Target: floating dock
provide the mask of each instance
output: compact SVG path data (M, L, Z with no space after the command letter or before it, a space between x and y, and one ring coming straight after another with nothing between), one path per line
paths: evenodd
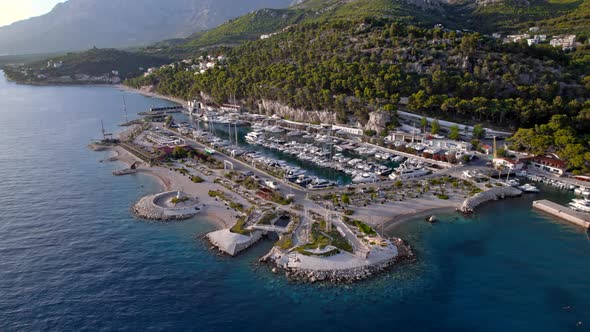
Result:
M533 207L574 224L582 227L586 229L590 229L590 215L583 214L575 211L575 210L547 200L533 201Z

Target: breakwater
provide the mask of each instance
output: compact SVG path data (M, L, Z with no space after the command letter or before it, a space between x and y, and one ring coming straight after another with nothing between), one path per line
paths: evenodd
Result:
M173 198L179 194L174 191L151 195L142 198L134 205L133 210L137 216L151 220L160 220L164 221L173 220L181 220L190 218L196 215L200 210L195 199L186 197L186 200L176 204L170 203Z
M533 207L537 209L545 212L576 225L582 227L586 229L590 229L590 216L579 213L569 208L553 202L546 200L542 200L533 202Z
M512 187L502 186L504 187L495 187L486 191L479 193L472 197L466 199L458 210L463 213L470 213L474 211L478 206L486 202L494 200L503 199L507 197L516 197L522 195L522 191Z
M295 267L290 267L281 260L288 254L275 247L267 255L260 259L261 262L270 263L274 265L273 272L284 271L285 275L289 280L294 281L313 283L318 282L341 283L351 283L363 280L385 271L397 264L414 261L416 258L409 244L400 239L394 239L393 242L397 249L397 255L386 259L371 263L368 259L365 265L350 268L318 269Z

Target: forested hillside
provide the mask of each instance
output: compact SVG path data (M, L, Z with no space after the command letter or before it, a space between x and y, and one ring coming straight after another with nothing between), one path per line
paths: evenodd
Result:
M564 53L550 46L529 47L521 44L504 44L476 33L462 35L440 29L426 29L395 23L368 19L364 21L334 21L301 25L267 40L247 43L229 51L227 66L217 68L202 75L196 75L180 67L163 69L148 77L129 81L133 85L156 85L160 92L189 98L197 95L199 91L207 92L219 102L227 100L230 95L235 95L251 105L262 99L276 100L291 107L312 110L329 110L337 113L341 122L346 122L350 114L366 121L369 111L381 108L395 109L400 97L409 97L408 110L447 119L460 119L470 122L485 122L498 126L515 128L548 121L553 114L577 113L581 108L573 101L588 97L588 90L582 83L582 77L588 75L587 68L571 65L570 60Z
M472 33L463 34L438 28L428 29L382 19L367 19L361 20L333 20L297 25L268 39L249 42L230 50L227 54L227 65L196 75L181 64L161 69L152 75L127 81L132 86L154 85L159 92L188 99L196 97L202 90L219 102L224 102L234 95L252 108L261 100L275 100L289 107L310 110L325 110L335 112L340 123L356 121L367 122L370 112L377 110L395 111L399 106L400 97L407 97L409 102L402 106L410 111L438 118L473 123L484 123L493 126L515 130L549 122L554 115L564 115L560 120L561 125L569 124L572 130L548 132L542 128L526 133L532 140L540 133L546 136L565 135L567 149L583 156L588 146L587 140L580 135L590 131L590 101L590 72L588 67L574 62L571 55L548 45L527 46L521 43L504 44L499 40ZM519 144L521 148L538 150L539 144ZM565 147L556 144L553 150L565 153ZM544 146L551 150L555 144L545 141ZM581 169L583 163L573 166Z

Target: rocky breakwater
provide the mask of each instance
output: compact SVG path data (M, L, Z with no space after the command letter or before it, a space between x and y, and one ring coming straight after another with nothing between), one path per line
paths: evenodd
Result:
M142 218L152 220L160 220L164 221L173 220L181 220L190 218L196 215L201 209L196 198L186 196L179 192L173 191L143 197L134 205L133 210L136 215Z
M400 239L395 239L389 247L383 249L378 252L372 252L365 258L355 257L347 253L329 257L315 257L311 258L294 252L286 252L276 247L259 261L274 264L273 272L284 271L286 277L291 281L308 282L351 283L369 278L388 269L397 264L414 261L416 258L409 245Z
M486 191L479 193L472 197L466 199L458 210L463 213L471 213L482 203L494 200L503 199L509 197L516 197L522 195L521 191L515 188L506 186L500 187L495 187Z

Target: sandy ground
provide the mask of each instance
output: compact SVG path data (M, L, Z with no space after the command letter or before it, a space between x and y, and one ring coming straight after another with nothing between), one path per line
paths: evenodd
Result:
M238 213L233 210L228 208L223 201L213 198L208 195L209 190L221 190L234 199L232 201L240 203L246 207L250 205L245 199L240 196L217 184L212 183L213 178L209 178L195 171L194 173L207 180L202 183L193 183L188 176L183 175L178 172L162 167L152 167L141 164L138 168L139 173L146 174L157 178L163 187L162 191L181 191L191 196L197 197L200 204L205 205L199 215L217 223L222 228L228 228L234 225L237 219ZM139 160L120 147L113 148L113 154L118 156L118 160L129 166Z
M355 214L350 217L361 220L380 231L382 227L388 230L395 228L398 224L421 217L426 217L438 213L449 212L459 208L465 199L464 195L458 194L450 194L449 200L443 200L433 196L426 196L419 198L410 199L399 202L387 202L384 204L376 204L365 207L355 208Z

